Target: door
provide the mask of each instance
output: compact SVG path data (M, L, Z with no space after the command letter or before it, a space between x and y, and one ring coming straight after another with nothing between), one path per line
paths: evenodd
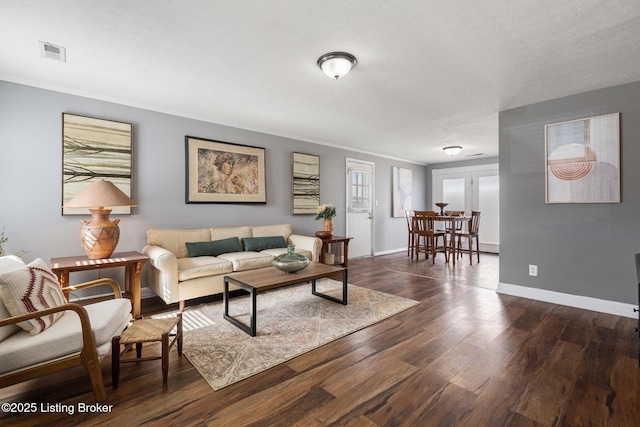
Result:
M347 192L347 215L346 226L347 236L353 238L349 244L349 258L354 258L373 255L374 251L373 227L374 223L373 208L373 203L374 191L373 187L374 177L374 163L351 159L347 159Z
M432 193L434 202L445 202L450 204L444 210L464 210L468 216L473 209L482 212L480 224L480 251L499 253L499 173L497 164L477 166L443 169L436 169L432 171L432 180L433 184Z

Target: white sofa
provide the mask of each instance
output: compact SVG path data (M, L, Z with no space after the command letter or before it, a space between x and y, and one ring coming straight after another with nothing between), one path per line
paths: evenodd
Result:
M273 266L271 261L277 256L287 252L287 245L295 245L295 252L306 255L311 261L318 262L323 241L316 237L293 234L290 224L279 225L189 229L148 229L147 234L147 245L141 251L150 258L149 267L148 286L168 304L179 302L180 311L184 309L184 302L190 299L223 293L223 277L230 273ZM189 256L195 244L207 245L210 241L212 246L237 237L240 250L211 255ZM280 235L284 241L282 247L262 249L261 243L277 240Z

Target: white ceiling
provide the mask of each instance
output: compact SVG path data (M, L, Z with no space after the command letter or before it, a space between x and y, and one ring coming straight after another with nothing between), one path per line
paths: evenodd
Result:
M498 155L498 111L558 97L640 80L640 0L387 0L135 0L0 0L0 79L61 91L301 140L362 151L423 164ZM336 81L325 76L316 65L317 58L330 51L346 51L358 57L358 65L346 77ZM38 41L44 41L67 48L66 64L40 57ZM463 145L463 151L453 159L441 151L447 145Z

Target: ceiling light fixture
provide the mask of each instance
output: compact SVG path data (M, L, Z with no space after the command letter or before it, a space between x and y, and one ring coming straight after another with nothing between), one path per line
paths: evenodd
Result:
M347 74L357 63L355 56L345 52L332 52L323 55L318 59L317 64L326 75L337 80L339 78Z
M457 155L462 149L462 147L460 146L448 146L443 148L444 152L448 155L453 156Z

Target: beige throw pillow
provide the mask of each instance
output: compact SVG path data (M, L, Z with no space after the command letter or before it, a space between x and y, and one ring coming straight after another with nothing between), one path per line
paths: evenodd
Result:
M0 275L0 294L7 309L12 316L17 316L65 304L66 300L62 292L57 278L42 259L37 259L22 268ZM21 328L27 331L32 335L36 335L52 325L65 312L58 312L53 314L18 323Z

